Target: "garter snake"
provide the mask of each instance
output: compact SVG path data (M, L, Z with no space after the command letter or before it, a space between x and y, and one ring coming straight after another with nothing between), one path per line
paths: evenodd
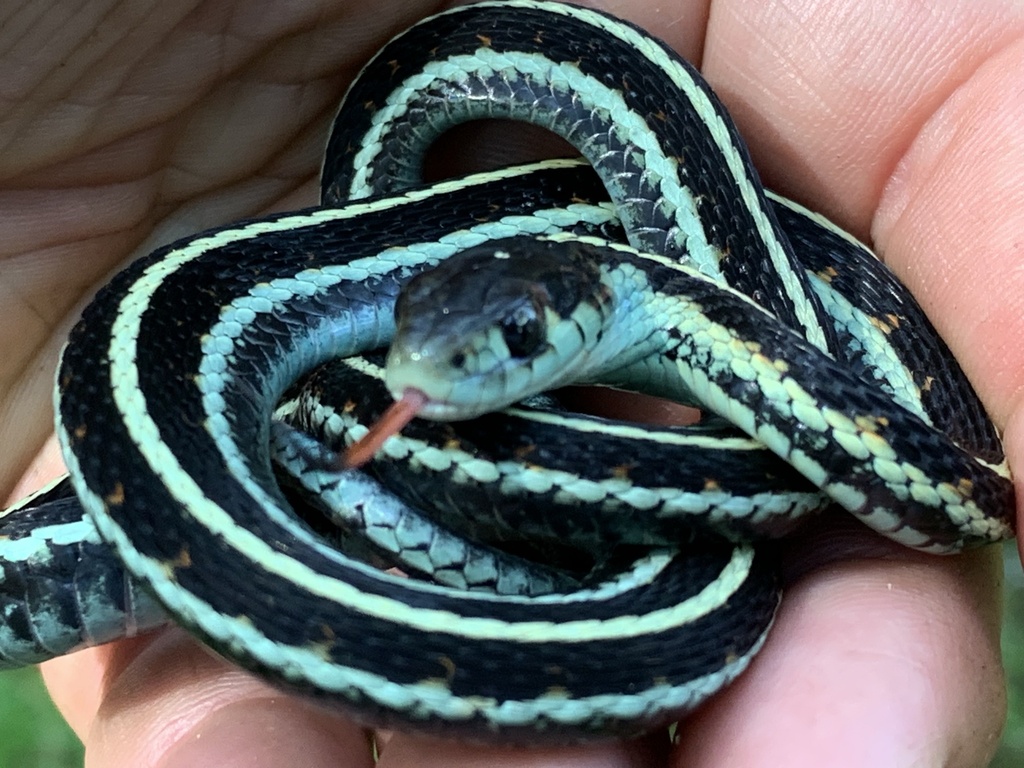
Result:
M720 413L785 460L815 486L888 535L925 550L948 551L1009 536L1012 493L997 435L965 379L919 310L891 279L861 306L852 269L797 259L791 240L803 251L834 244L863 251L827 223L764 193L732 123L704 81L668 48L625 22L574 6L525 0L463 7L423 21L388 44L353 83L331 133L322 175L322 207L234 224L171 244L125 268L87 306L63 353L56 391L58 432L75 492L104 542L174 618L237 663L378 723L523 740L545 732L560 740L643 730L679 716L740 673L763 642L778 599L769 558L753 547L698 534L678 538L676 555L654 553L605 583L542 596L479 593L399 578L347 557L291 512L271 463L272 413L293 382L322 362L386 346L395 332L394 307L401 288L423 271L475 248L492 257L518 248L523 234L544 238L540 252L596 248L604 260L579 267L599 296L634 296L635 322L650 328L652 311L680 313L662 334L672 342L658 348L617 325L597 331L596 315L622 312L590 299L541 306L541 313L662 358L687 373L686 396ZM432 141L456 122L502 116L541 124L568 139L597 171L600 181L574 161L543 163L419 186L423 156ZM312 459L295 470L298 481L334 497L347 521L394 520L403 503L356 472L332 473ZM14 589L5 602L0 659L71 619ZM33 559L16 548L30 536L16 511L5 518L4 585L23 579ZM301 462L316 452L287 433L276 460ZM633 358L584 377L630 385L622 372L643 364ZM457 469L485 484L491 469L478 457ZM601 239L621 219L630 246ZM52 527L33 544L39 552L65 535ZM89 608L94 599L76 593L63 607ZM414 536L410 526L388 525L395 541ZM441 443L433 455L452 456L453 447ZM548 417L565 432L569 419Z

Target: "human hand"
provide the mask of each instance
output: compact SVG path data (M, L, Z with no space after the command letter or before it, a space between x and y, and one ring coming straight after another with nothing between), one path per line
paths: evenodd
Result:
M314 203L316 170L328 121L347 80L385 37L435 9L419 2L333 6L310 1L259 7L123 3L98 20L91 5L70 21L38 17L54 28L6 53L8 108L0 119L7 150L0 158L7 217L0 272L9 331L0 342L6 365L0 384L6 454L0 482L9 489L46 437L53 364L77 303L116 266L173 237L267 210ZM966 2L924 16L914 3L792 2L786 5L736 2L686 3L669 14L654 3L624 2L601 5L660 35L702 67L736 118L768 183L868 238L920 300L961 361L1005 435L1011 459L1022 476L1020 332L1015 251L1020 251L1024 143L1016 129L1021 124L1022 12L1009 2ZM875 539L846 531L820 556L813 536L793 547L795 560L816 565L792 585L769 643L746 677L685 724L671 753L653 740L580 749L520 751L473 748L396 735L383 750L381 765L742 766L771 765L984 765L998 738L1004 704L998 657L998 557L995 550L939 560L898 551L897 558L829 559L849 548L893 552ZM178 630L81 653L45 668L56 701L88 747L88 765L369 765L366 733L345 720L279 693L212 657ZM44 448L27 483L58 469L55 453Z

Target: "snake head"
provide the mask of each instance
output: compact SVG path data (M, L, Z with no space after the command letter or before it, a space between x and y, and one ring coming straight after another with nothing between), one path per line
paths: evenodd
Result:
M592 336L600 334L601 312L596 310L604 293L599 268L577 241L545 241L524 236L488 242L450 257L434 269L417 275L405 286L396 306L397 329L387 360L385 381L393 396L399 400L407 389L423 393L423 404L418 416L440 420L468 419L506 406L560 382L582 363Z

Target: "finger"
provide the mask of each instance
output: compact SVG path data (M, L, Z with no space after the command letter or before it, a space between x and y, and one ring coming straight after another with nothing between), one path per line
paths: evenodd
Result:
M954 0L936 14L932 6L904 0L882 3L789 0L779 3L757 3L744 0L720 0L712 5L703 70L735 119L768 185L813 207L863 238L882 234L872 228L876 208L895 168L913 147L933 114L986 62L1024 33L1024 9L1006 0Z
M52 662L43 669L55 700L85 744L88 768L193 768L206 765L278 768L283 765L365 768L373 764L370 740L366 731L341 716L299 697L286 695L214 655L176 627L133 642L119 643Z
M876 225L878 240L884 244L887 257L924 306L956 354L997 423L1004 428L1004 441L1011 469L1017 480L1018 520L1024 521L1024 345L1020 344L1024 321L1020 298L1024 293L1024 273L1019 269L1024 250L1024 141L1019 128L1024 120L1024 69L1024 43L1018 41L984 63L937 110L896 168L884 195Z
M536 748L490 747L395 734L382 749L379 768L467 768L478 766L500 766L504 768L652 768L665 765L669 743L665 732L639 740L610 742L573 747L557 748Z
M957 559L916 557L911 560L844 562L801 581L788 591L766 647L745 676L680 729L680 747L672 765L689 768L829 765L844 768L905 765L986 766L997 746L1006 709L999 655L998 600L1001 566L997 548Z

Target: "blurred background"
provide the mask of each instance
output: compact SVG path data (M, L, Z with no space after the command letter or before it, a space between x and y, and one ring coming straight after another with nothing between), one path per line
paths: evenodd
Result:
M0 673L0 768L81 768L83 759L81 745L59 717L50 702L34 668ZM1003 630L1003 651L1009 686L1009 717L1000 750L992 766L996 768L1021 768L1024 764L1024 578L1015 548L1007 544L1005 551L1006 573L1006 606Z

